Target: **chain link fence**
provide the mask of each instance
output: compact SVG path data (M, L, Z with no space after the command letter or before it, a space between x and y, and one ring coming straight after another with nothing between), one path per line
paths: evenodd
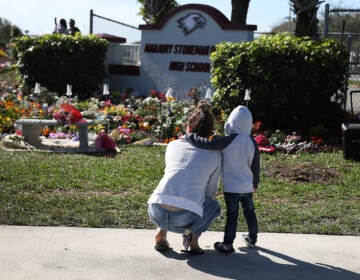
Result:
M349 55L349 65L348 70L349 76L347 88L346 97L345 109L348 114L350 120L360 122L360 33L348 33L346 34L330 34L329 38L330 37L336 38L337 40L341 40L348 51Z
M344 107L347 113L347 121L353 121L360 122L360 33L355 33L357 23L353 19L360 16L360 9L348 9L340 8L330 9L330 4L325 4L324 31L324 37L334 38L341 41L349 52L349 64L348 71L349 77L347 87L346 95ZM333 31L342 29L340 33L334 33ZM351 32L346 32L346 30L354 30Z
M347 94L346 106L346 110L349 114L349 119L354 122L360 122L360 85L359 87L360 81L360 76L357 76L357 84L352 84L351 80L349 83Z
M349 77L348 82L344 107L347 114L347 119L354 121L360 121L360 93L357 91L360 91L360 33L329 33L328 36L329 38L333 38L342 42L347 50L349 54L349 64L348 69Z

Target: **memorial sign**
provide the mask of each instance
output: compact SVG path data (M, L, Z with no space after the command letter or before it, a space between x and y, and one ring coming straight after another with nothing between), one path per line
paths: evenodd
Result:
M210 54L215 50L216 44L226 41L229 42L241 42L253 40L254 36L255 25L241 25L233 24L219 11L211 6L198 4L187 4L172 10L159 24L143 25L138 26L142 31L140 56L141 62L138 76L133 76L121 75L121 85L132 88L140 93L146 94L152 89L165 92L168 87L174 89L174 96L177 98L185 97L188 90L193 87L206 86L210 86Z

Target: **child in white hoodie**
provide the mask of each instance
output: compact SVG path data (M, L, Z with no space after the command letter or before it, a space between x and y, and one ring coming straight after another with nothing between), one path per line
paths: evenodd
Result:
M257 241L258 228L258 224L253 201L253 193L257 191L260 175L260 159L259 150L257 144L251 135L251 131L253 123L251 112L244 106L237 106L231 113L225 125L225 132L227 136L217 138L210 140L200 137L195 134L187 134L186 138L190 143L199 148L208 149L223 149L223 165L222 178L225 202L227 209L227 215L223 242L216 242L214 246L216 250L222 253L230 253L234 252L233 243L236 236L239 208L241 202L242 209L248 228L249 234L242 237L249 247L254 247Z

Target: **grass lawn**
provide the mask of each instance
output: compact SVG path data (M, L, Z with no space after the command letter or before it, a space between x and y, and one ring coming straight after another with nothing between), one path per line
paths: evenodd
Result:
M146 201L163 174L165 147L150 147L122 146L122 152L113 157L78 154L67 154L21 151L7 151L0 149L0 224L20 225L103 227L153 229L153 225L148 219ZM286 155L280 153L275 155L262 155L262 168L261 183L258 191L254 197L261 232L316 233L321 234L360 235L360 163L344 160L341 151L330 153ZM224 210L219 219L211 226L210 230L222 231L225 220L225 208L220 187L218 196ZM238 231L246 231L244 220L240 214Z

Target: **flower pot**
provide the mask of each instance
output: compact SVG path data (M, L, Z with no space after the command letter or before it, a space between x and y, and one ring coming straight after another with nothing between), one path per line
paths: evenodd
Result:
M29 126L27 125L23 125L22 130L22 134L26 142L32 145L37 146L41 144L40 136L42 131L43 127L42 125L33 125Z

